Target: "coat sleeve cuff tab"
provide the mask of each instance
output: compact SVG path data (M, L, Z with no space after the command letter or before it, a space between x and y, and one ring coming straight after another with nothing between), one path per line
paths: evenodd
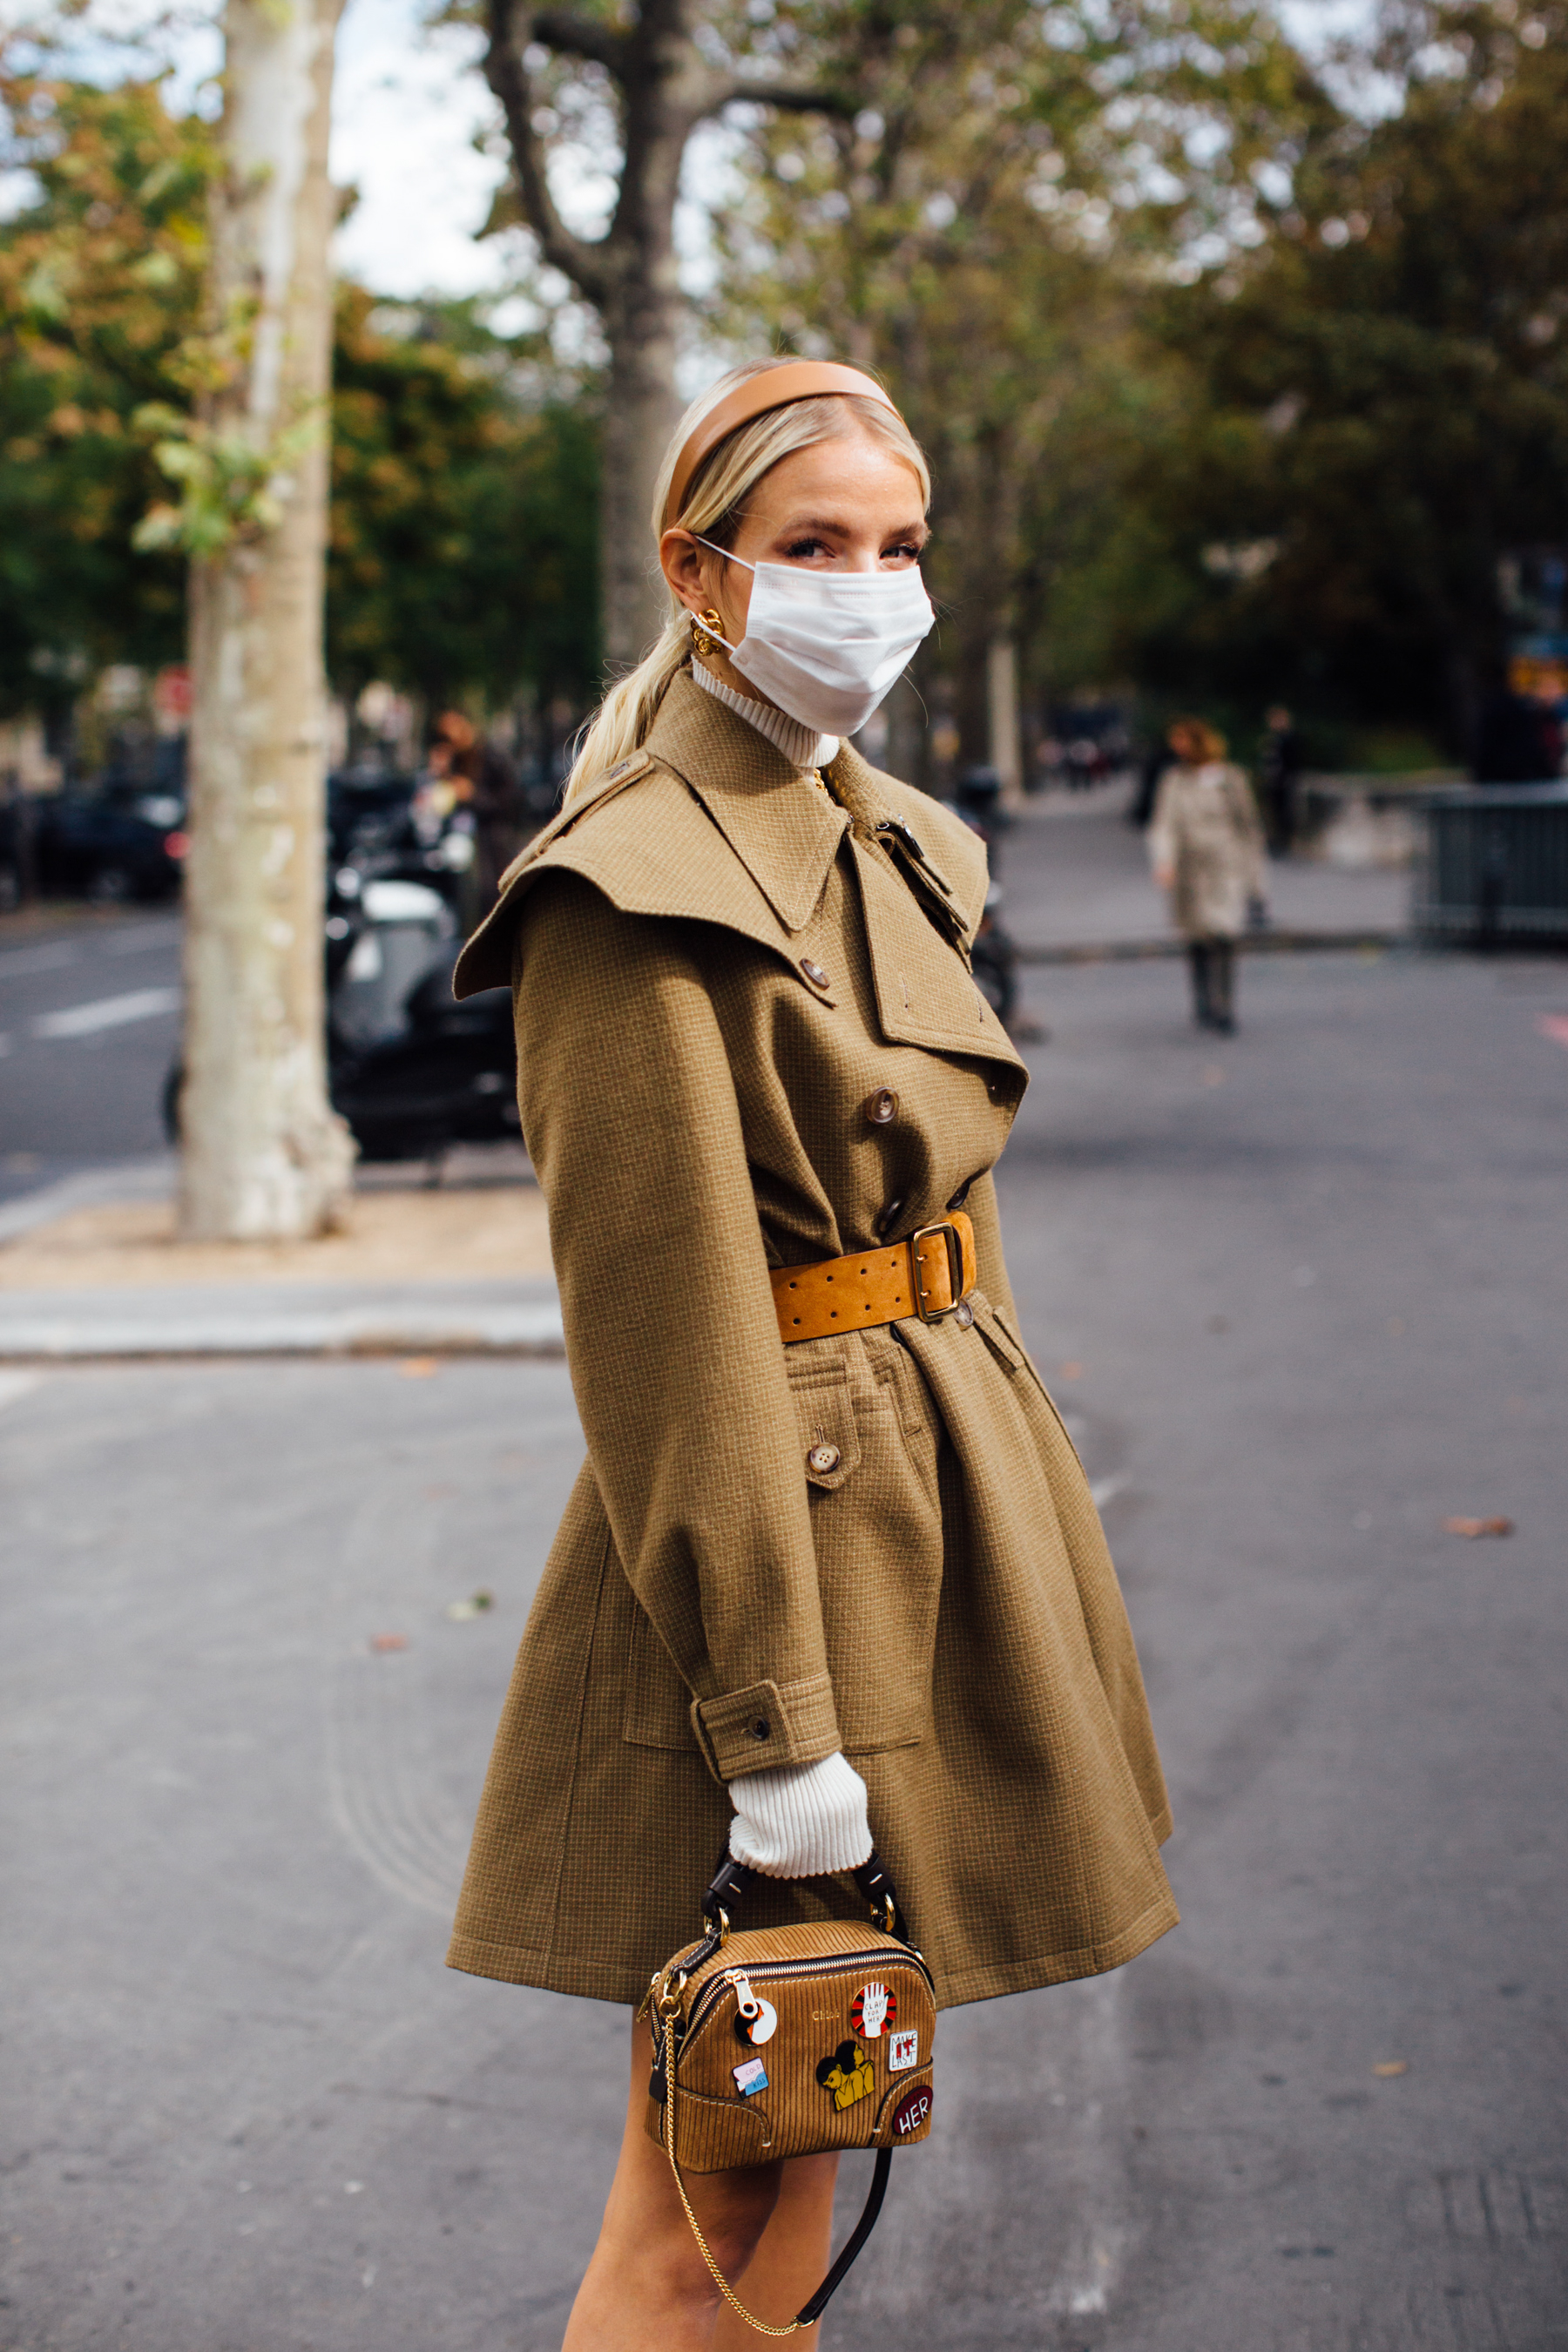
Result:
M725 1784L743 1775L774 1768L814 1763L841 1748L831 1684L826 1675L781 1685L770 1680L693 1703L689 1711L694 1733L715 1778Z

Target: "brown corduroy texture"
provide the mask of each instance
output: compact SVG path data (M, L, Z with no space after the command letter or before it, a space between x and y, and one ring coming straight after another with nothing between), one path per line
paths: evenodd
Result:
M887 816L910 826L973 930L986 886L981 845L947 811L842 751L829 772L837 806L738 717L678 677L638 759L530 847L458 968L463 991L514 972L522 1128L547 1198L571 1369L589 1453L538 1591L495 1744L448 1958L472 1972L630 2003L694 1929L694 1907L728 1834L727 1780L844 1749L869 1784L871 1824L945 2006L1095 1972L1131 1959L1177 1918L1156 1847L1170 1821L1131 1638L1084 1474L1020 1339L1003 1263L991 1175L1026 1080L1010 1043L874 829ZM910 1322L784 1347L769 1267L832 1258L930 1223L961 1202L974 1222L980 1276L973 1324ZM748 1927L856 1912L849 1883L760 1884ZM897 1118L875 1124L864 1106L879 1088L898 1094ZM820 1473L805 1457L826 1444L839 1459Z
M830 1922L784 1928L767 1936L741 1932L691 1978L683 1993L677 2074L677 2160L682 2169L703 2172L826 2150L915 2144L927 2136L931 2123L935 2011L931 1987L916 1958L896 1939L861 1926ZM752 1990L776 2011L775 2031L758 2046L737 2035L738 1994L731 1979L743 1974ZM857 1995L873 1984L892 1997L874 2032L857 2027L853 2011ZM665 2145L663 2104L650 2096L645 2122L648 2136ZM748 2093L735 2071L761 2059L767 2084ZM899 2128L899 2110L911 2090L927 2094L909 2128ZM657 2052L657 2022L650 2019L650 2065Z

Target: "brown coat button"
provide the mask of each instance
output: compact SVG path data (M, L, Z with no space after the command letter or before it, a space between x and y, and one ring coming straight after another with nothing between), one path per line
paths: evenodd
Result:
M821 965L810 958L801 958L799 967L805 978L816 987L825 989L828 986L828 974Z
M954 1319L963 1328L967 1328L973 1326L974 1319L973 1309L966 1299L961 1302L954 1311Z
M885 1206L876 1228L879 1237L885 1237L893 1230L900 1218L907 1205L906 1196L899 1195L891 1199Z
M812 1446L806 1457L808 1466L813 1472L822 1475L830 1473L837 1467L841 1458L840 1450L833 1444L824 1443Z
M897 1093L886 1087L875 1090L866 1097L863 1107L864 1114L868 1121L875 1126L890 1123L897 1116L900 1099Z
M758 1717L751 1721L747 1727L750 1736L759 1741L765 1741L772 1738L772 1727L769 1719L764 1717Z

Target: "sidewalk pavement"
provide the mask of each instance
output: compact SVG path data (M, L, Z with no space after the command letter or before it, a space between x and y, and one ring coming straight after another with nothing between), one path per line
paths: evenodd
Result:
M173 1162L158 1159L72 1177L0 1211L0 1362L214 1355L366 1354L490 1354L560 1356L564 1349L542 1198L531 1181L415 1190L404 1171L367 1170L345 1232L301 1244L184 1244L174 1238Z

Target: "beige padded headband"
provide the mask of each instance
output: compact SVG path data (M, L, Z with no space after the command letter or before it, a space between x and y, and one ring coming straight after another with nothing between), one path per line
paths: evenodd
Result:
M700 465L724 438L742 424L781 406L824 394L870 398L898 415L899 412L887 392L872 377L843 363L801 361L762 371L740 384L700 421L683 446L673 472L664 514L664 530L671 528L681 510L688 486Z

